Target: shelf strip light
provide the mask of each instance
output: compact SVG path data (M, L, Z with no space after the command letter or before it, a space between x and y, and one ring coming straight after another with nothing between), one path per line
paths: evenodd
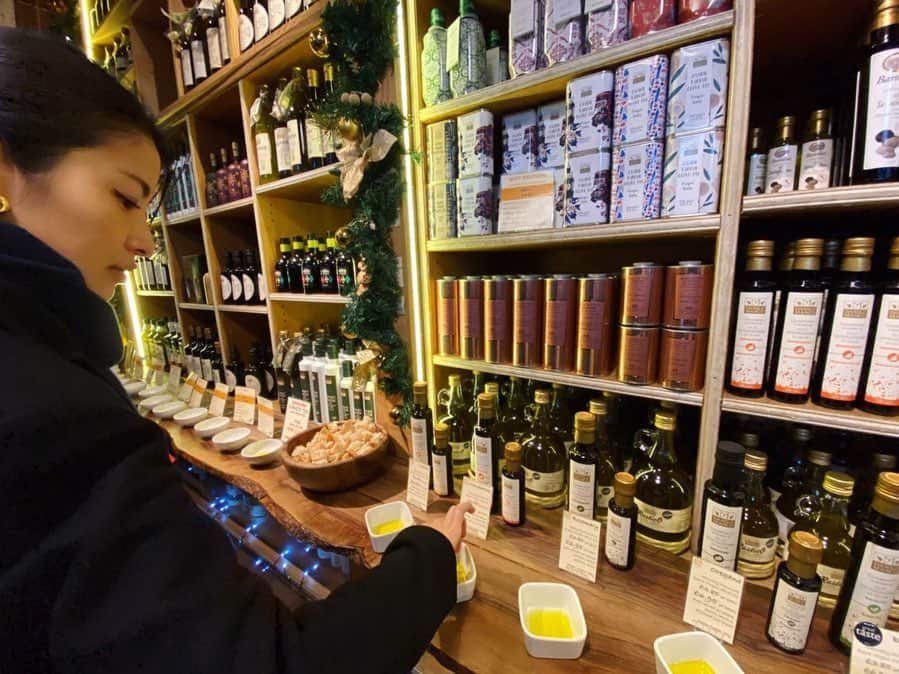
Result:
M146 357L142 336L141 319L138 309L135 290L132 282L131 273L125 273L125 293L128 306L128 311L131 321L131 326L137 351L143 361Z

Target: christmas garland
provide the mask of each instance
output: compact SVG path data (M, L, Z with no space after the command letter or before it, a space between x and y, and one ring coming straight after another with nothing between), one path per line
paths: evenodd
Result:
M396 0L334 0L322 13L322 27L310 34L310 44L314 52L336 64L335 91L324 100L316 119L317 123L342 137L343 147L339 152L343 163L341 180L323 191L322 203L353 210L353 220L337 234L357 264L357 287L342 315L342 330L348 338L361 338L366 349L360 355L354 385L363 384L371 370L379 371L379 388L389 396L401 395L404 403L391 411L391 416L401 427L407 423L410 415L412 379L406 345L395 329L402 299L396 256L391 244L392 229L397 223L404 192L402 144L398 141L406 122L396 105L376 102L374 98L381 81L393 64L396 56L393 36L396 18ZM355 171L356 181L348 179Z

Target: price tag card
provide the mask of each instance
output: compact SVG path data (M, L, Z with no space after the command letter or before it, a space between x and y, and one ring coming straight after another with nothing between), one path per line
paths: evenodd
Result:
M261 397L257 399L258 407L258 430L270 438L274 436L274 404L271 400Z
M733 642L738 619L744 583L744 578L740 575L697 557L693 557L683 617L683 621L730 644Z
M522 174L510 174L501 176L500 202L497 228L499 233L524 230L545 229L552 229L554 218L554 176L552 171L539 171Z
M427 513L428 505L429 487L431 471L429 464L410 460L409 465L406 500L410 504Z
M459 62L460 32L460 20L458 17L450 26L447 31L446 71L450 72Z
M241 423L253 424L255 421L256 399L256 393L254 389L248 387L236 386L235 391L234 420Z
M181 371L181 367L177 365L172 365L169 372L168 384L168 388L171 392L177 390L180 381Z
M199 407L202 403L204 395L207 389L208 384L207 380L198 377L193 384L193 391L190 398L189 407L194 408Z
M559 562L559 568L590 582L595 582L599 557L601 523L564 511Z
M463 477L460 502L470 502L474 507L474 512L465 514L468 532L483 540L487 539L493 495L493 487L488 483L479 482L469 477Z
M281 440L285 442L296 435L306 430L308 427L311 409L310 403L297 398L289 397L281 436Z
M182 385L177 397L184 402L188 402L189 401L194 390L194 384L197 379L197 375L194 373L190 373Z
M213 391L209 406L209 412L211 416L223 416L228 396L228 386L223 383L217 383Z
M899 632L884 629L872 623L864 621L856 624L853 630L849 674L899 674Z

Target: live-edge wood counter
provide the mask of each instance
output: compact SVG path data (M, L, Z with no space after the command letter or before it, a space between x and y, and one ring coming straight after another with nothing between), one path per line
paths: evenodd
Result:
M466 538L476 560L478 578L474 600L456 606L440 628L431 645L442 663L455 671L494 673L503 672L655 672L653 641L660 636L694 629L681 621L690 561L640 545L634 570L620 573L601 560L595 585L557 569L562 510L528 510L528 524L515 530L493 517L488 541ZM383 476L352 491L336 494L315 494L303 491L280 466L262 469L252 468L238 455L220 454L189 431L167 422L162 423L172 436L175 453L181 458L225 480L255 497L293 536L353 557L369 568L377 565L380 557L371 548L364 524L364 511L378 503L404 499L407 469L404 461L391 460ZM747 674L794 672L799 673L848 672L848 659L831 646L826 637L831 612L819 606L805 655L789 656L770 645L763 634L771 594L769 589L746 583L735 643L727 648ZM531 659L525 649L517 609L518 586L531 580L568 583L578 591L588 625L588 641L581 659L573 661ZM417 521L427 523L440 519L454 500L438 498L432 493L428 514L412 509Z

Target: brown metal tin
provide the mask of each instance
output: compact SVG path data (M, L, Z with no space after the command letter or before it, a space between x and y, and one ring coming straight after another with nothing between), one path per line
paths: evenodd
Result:
M702 389L704 382L706 356L708 341L708 330L686 330L662 328L659 364L659 378L662 386L675 391L698 391Z
M583 375L600 376L609 374L614 368L613 360L615 329L615 319L619 289L617 276L610 274L592 274L578 280L577 344L576 357L576 372Z
M477 276L469 276L458 281L459 307L459 334L460 356L465 359L482 360L484 356L484 287L482 278Z
M567 371L573 370L574 363L577 287L577 280L571 276L558 274L544 280L545 314L543 336L543 366L548 369Z
M459 348L458 311L459 311L457 282L455 278L447 276L436 281L437 309L437 351L439 355L455 356L459 354Z
M622 325L645 326L656 326L660 324L661 317L664 275L664 267L650 262L638 262L631 266L622 268L622 296L619 321Z
M494 363L511 363L512 356L512 280L504 276L495 276L484 279L484 304L485 360Z
M660 332L660 328L654 327L649 328L645 327L620 326L619 335L618 380L631 384L645 385L655 383L657 379L657 372Z
M664 298L662 320L663 326L671 328L708 329L710 321L710 313L713 282L713 266L696 261L682 261L675 265L667 267L664 288Z
M544 295L543 294L543 279L535 275L527 275L512 280L513 290L513 350L512 361L514 365L522 367L540 367L542 363L542 332Z

